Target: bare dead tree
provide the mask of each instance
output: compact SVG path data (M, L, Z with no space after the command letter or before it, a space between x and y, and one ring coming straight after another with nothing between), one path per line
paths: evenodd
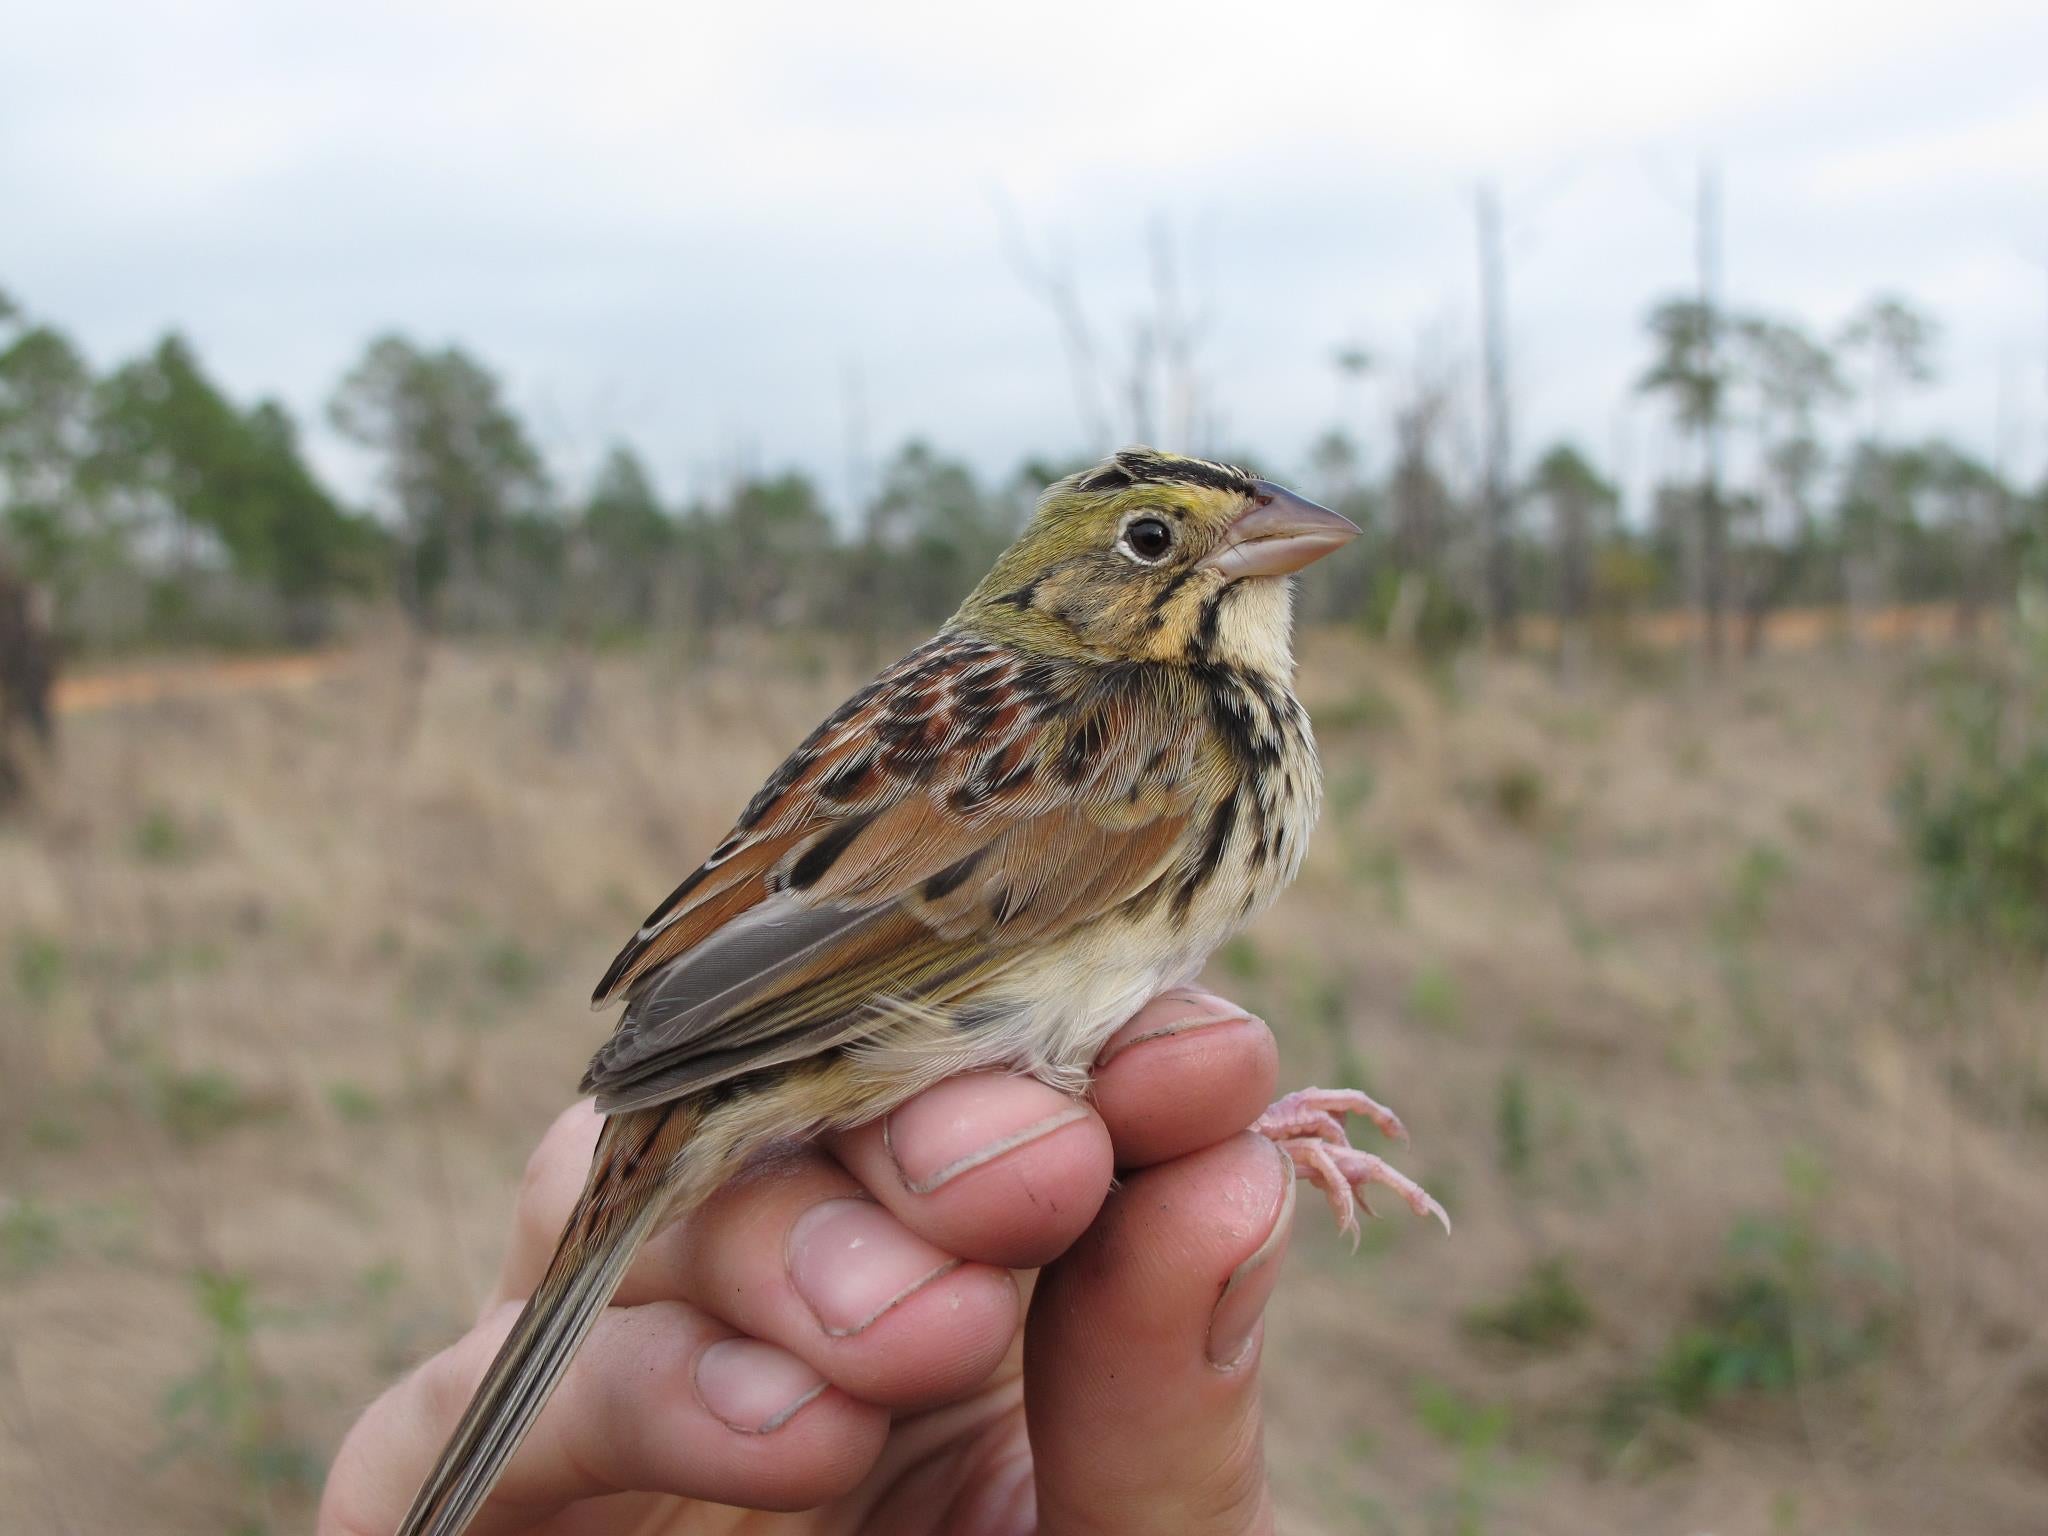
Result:
M1184 449L1205 446L1198 443L1203 391L1195 356L1206 327L1206 315L1188 308L1183 297L1172 231L1164 216L1154 216L1150 232L1153 313L1151 325L1163 374L1163 422L1169 444Z
M1081 298L1080 285L1067 254L1049 239L1041 250L1026 236L1007 201L996 199L1006 259L1022 285L1048 308L1060 337L1077 414L1087 446L1098 453L1114 445L1119 423L1111 401L1122 401L1126 441L1155 442L1180 451L1200 451L1217 431L1202 380L1197 354L1208 323L1204 312L1187 301L1171 226L1162 215L1151 220L1146 238L1149 288L1147 307L1131 320L1129 349L1118 365L1098 343Z
M1722 378L1720 289L1721 277L1720 197L1718 173L1712 165L1703 165L1699 174L1696 225L1698 300L1701 326L1699 362L1702 374L1713 382L1709 405L1700 422L1702 473L1700 493L1700 597L1705 616L1705 646L1708 659L1717 663L1724 653L1727 598L1727 512L1723 492Z
M1100 353L1080 300L1078 284L1069 256L1050 242L1043 257L1035 251L1007 200L998 195L995 201L1007 262L1023 287L1046 306L1055 321L1065 356L1077 417L1090 451L1102 452L1112 445L1112 426L1102 391Z
M1517 639L1518 597L1515 562L1516 497L1512 466L1512 430L1505 313L1505 277L1499 199L1493 185L1482 183L1476 191L1482 342L1482 377L1483 467L1480 497L1485 541L1484 568L1488 627L1497 646L1512 650Z

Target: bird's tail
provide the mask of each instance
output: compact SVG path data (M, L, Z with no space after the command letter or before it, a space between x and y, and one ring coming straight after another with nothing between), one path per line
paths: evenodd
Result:
M399 1527L396 1536L459 1536L491 1491L554 1390L575 1353L615 1293L636 1251L668 1207L669 1169L699 1117L690 1106L673 1102L609 1117L600 1136L587 1182L542 1280L520 1314Z

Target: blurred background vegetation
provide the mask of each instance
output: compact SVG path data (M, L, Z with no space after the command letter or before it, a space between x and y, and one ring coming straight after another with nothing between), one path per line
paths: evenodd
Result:
M0 293L0 514L9 569L51 599L60 640L81 654L173 645L267 647L328 641L388 603L424 632L619 642L661 631L701 637L732 626L823 626L872 638L936 625L1017 529L1043 484L1115 444L1171 426L1181 448L1230 457L1190 416L1161 422L1153 398L1190 398L1206 389L1166 296L1137 322L1145 338L1126 375L1093 364L1087 393L1128 397L1129 411L1103 417L1099 445L1023 456L1012 474L989 479L922 438L907 441L876 470L857 504L836 506L804 471L732 472L719 494L684 504L667 499L631 443L615 443L582 486L553 472L489 363L465 349L388 333L371 340L328 397L327 422L368 457L375 485L360 507L322 482L299 447L299 427L279 401L234 402L210 376L193 341L172 333L142 356L97 374L59 325ZM1901 296L1880 294L1846 317L1789 317L1725 309L1710 293L1658 301L1645 315L1637 393L1663 405L1691 460L1626 509L1611 470L1582 442L1512 450L1512 404L1490 361L1506 337L1489 328L1486 368L1389 378L1383 415L1331 424L1296 465L1261 464L1350 515L1368 531L1363 557L1311 584L1310 620L1356 621L1441 653L1481 633L1512 650L1525 617L1571 661L1599 631L1611 646L1632 644L1632 620L1690 609L1705 655L1757 650L1774 611L1815 605L1862 613L1894 604L1943 603L1962 635L2013 600L2023 571L2048 563L2048 496L1946 437L1903 441L1889 427L1897 402L1941 367L1939 320ZM1334 346L1329 366L1352 383L1375 375L1375 358L1356 346Z

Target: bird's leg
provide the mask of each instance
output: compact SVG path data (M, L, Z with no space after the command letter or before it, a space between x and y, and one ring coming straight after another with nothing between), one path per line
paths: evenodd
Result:
M1341 1116L1356 1114L1367 1118L1389 1139L1406 1140L1406 1130L1396 1115L1360 1091L1309 1088L1288 1094L1269 1107L1251 1128L1274 1141L1293 1161L1298 1174L1321 1188L1337 1217L1340 1229L1358 1239L1357 1207L1363 1206L1368 1215L1375 1214L1364 1196L1372 1184L1395 1192L1416 1215L1436 1218L1448 1233L1451 1224L1442 1206L1419 1185L1379 1157L1351 1147Z

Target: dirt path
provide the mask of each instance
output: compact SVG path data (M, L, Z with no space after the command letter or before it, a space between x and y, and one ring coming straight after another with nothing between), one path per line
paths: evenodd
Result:
M59 678L54 706L59 714L80 715L168 698L309 686L337 672L354 653L333 648L325 651L220 659L169 660L103 671L90 670ZM1899 605L1853 616L1841 607L1787 608L1769 616L1763 641L1764 650L1799 652L1846 641L1852 632L1865 643L1893 643L1905 640L1947 638L1954 633L1956 615L1949 604ZM1686 612L1672 611L1637 616L1628 627L1635 643L1657 649L1675 649L1692 643L1697 619ZM1538 649L1554 642L1554 624L1546 615L1530 615L1524 622L1524 641ZM1741 617L1730 615L1731 644L1740 645ZM1997 614L1986 615L1987 628L1996 625Z
M258 688L291 689L309 686L334 673L347 659L349 652L335 650L244 658L162 662L118 670L91 671L59 678L55 693L55 711L65 715L84 714L172 697L239 692Z

